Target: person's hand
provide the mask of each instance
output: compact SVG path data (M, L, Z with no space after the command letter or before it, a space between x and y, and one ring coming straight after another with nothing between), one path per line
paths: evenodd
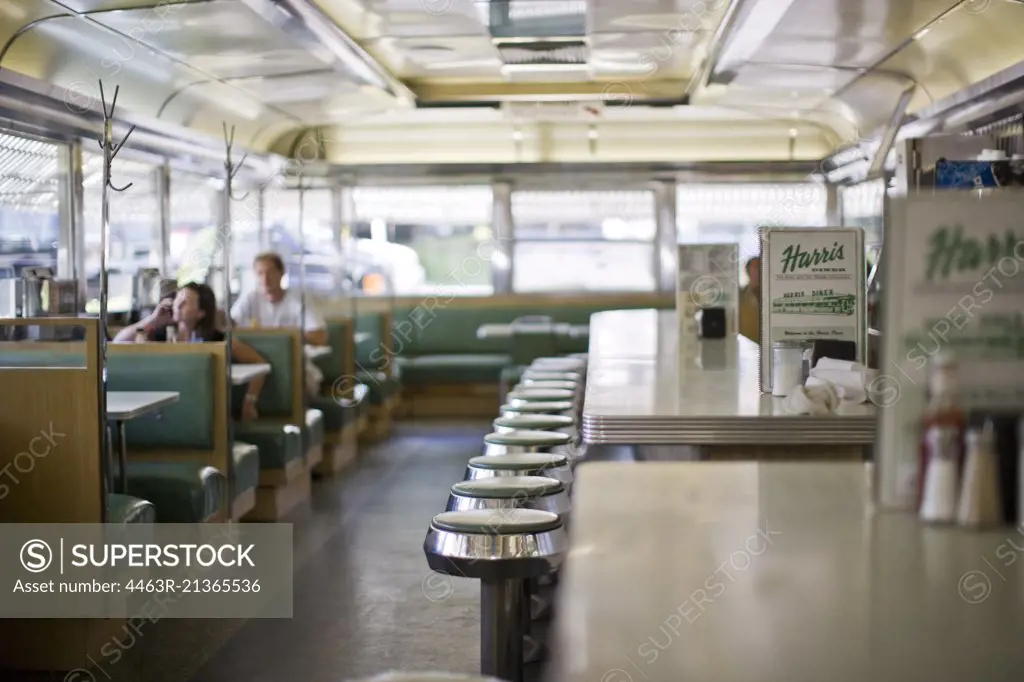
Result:
M157 307L151 315L147 317L144 323L144 327L148 330L153 331L161 327L170 325L173 321L172 301L169 298L159 303Z
M256 396L250 395L246 395L242 410L242 421L254 421L258 419L258 412L256 406Z

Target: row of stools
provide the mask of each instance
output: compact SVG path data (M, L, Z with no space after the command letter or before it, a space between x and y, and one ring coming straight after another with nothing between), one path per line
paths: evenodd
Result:
M515 682L522 682L525 664L543 660L544 644L530 634L534 623L551 616L552 594L566 550L574 467L585 455L580 439L579 420L586 374L586 355L537 359L523 372L520 382L509 393L493 424L495 430L484 438L481 455L469 459L463 481L452 485L446 511L433 517L424 545L429 568L450 576L480 579L481 588L481 621L480 638L481 674Z

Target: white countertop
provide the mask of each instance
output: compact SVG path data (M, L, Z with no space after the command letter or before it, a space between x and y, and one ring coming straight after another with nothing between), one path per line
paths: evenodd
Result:
M115 421L127 421L158 410L167 405L178 402L180 396L179 392L117 391L107 391L106 395L107 409L107 419Z
M691 444L742 443L782 444L806 442L800 439L814 431L816 442L865 444L873 442L875 423L874 405L845 405L843 416L816 417L786 414L782 408L783 399L760 393L758 345L743 337L704 340L694 339L680 349L678 321L675 311L628 310L597 313L592 317L586 390L582 422L584 438L589 443L629 443L646 442Z
M251 364L231 364L231 376L232 384L238 386L247 384L257 377L270 374L272 369L270 364L262 363L255 363Z
M555 632L555 678L561 682L910 682L1016 682L1024 669L1024 552L1024 532L1010 528L984 533L922 526L912 515L873 512L871 505L870 465L850 463L588 463L576 470L570 550L561 574Z

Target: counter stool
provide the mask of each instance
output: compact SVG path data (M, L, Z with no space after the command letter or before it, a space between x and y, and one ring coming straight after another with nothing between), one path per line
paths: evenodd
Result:
M469 480L456 483L452 486L446 511L461 511L483 509L510 509L517 508L538 510L556 514L566 525L571 506L564 484L553 478L538 476L504 476Z
M519 384L512 388L513 391L524 390L565 390L577 393L582 387L582 382L577 381L563 380L522 379Z
M556 479L537 476L480 478L453 484L447 506L447 511L525 509L544 511L556 514L567 530L571 508L569 497L564 485ZM528 663L540 660L545 647L531 635L530 623L534 620L548 620L552 612L552 598L550 585L555 585L555 573L532 580L524 580L524 611L525 626L524 661Z
M521 375L521 381L525 382L528 380L551 381L566 381L581 382L583 377L580 373L573 371L562 371L539 369L525 369Z
M544 358L537 358L529 365L528 369L551 371L562 371L585 372L587 361L579 358L561 357L546 357Z
M484 455L498 455L520 453L543 452L558 452L565 455L571 441L569 434L537 430L519 430L506 433L489 433L484 438Z
M569 459L566 455L555 453L519 453L515 454L475 456L469 460L464 480L473 480L497 477L524 476L541 476L555 479L563 483L567 491L571 493L573 477Z
M523 650L528 603L524 598L524 582L549 574L561 566L567 547L567 537L559 517L553 513L527 509L486 509L445 512L434 516L424 544L428 565L432 570L481 580L481 673L512 682L523 682Z
M431 672L410 672L392 671L353 682L498 682L497 678L453 673Z
M575 406L572 401L564 400L556 401L528 401L513 405L510 403L503 404L499 409L500 416L505 417L509 417L516 416L520 414L553 414L567 416L573 418L575 423Z
M572 417L553 414L537 414L521 413L511 417L499 417L493 421L494 433L505 433L518 430L530 430L553 431L572 435L576 432L575 421Z
M572 401L578 396L574 390L554 389L543 389L521 388L509 392L506 397L506 403L513 405L518 405L527 402L560 401Z

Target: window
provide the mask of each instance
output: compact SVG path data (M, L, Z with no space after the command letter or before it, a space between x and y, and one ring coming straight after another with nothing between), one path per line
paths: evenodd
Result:
M656 223L653 192L639 191L517 191L512 194L512 209L514 229L513 274L513 291L520 292L651 291L655 289L654 262L654 242Z
M205 281L211 270L218 268L222 258L220 250L222 243L220 224L222 218L220 209L223 192L223 179L172 170L170 180L169 252L168 257L169 274L182 283L190 281Z
M679 185L677 189L677 239L679 243L738 243L741 264L760 253L759 232L760 227L826 227L827 197L824 186L812 183L762 184L724 184L693 184Z
M155 165L132 161L119 156L114 167L114 185L122 186L130 182L132 186L123 192L110 191L110 220L108 272L108 311L116 313L130 311L132 304L132 280L139 269L160 267L160 202L157 183L157 169ZM83 173L84 263L87 286L86 299L86 311L92 313L99 312L100 268L101 264L103 155L83 152Z
M441 186L423 187L355 188L352 197L354 213L352 238L347 246L349 269L348 275L359 290L367 294L381 294L390 290L400 295L436 292L440 290L457 295L487 295L493 292L491 262L498 251L494 248L492 232L492 192L489 186Z
M842 187L840 196L842 213L842 224L846 227L862 227L865 232L865 242L869 248L876 249L881 246L883 235L883 205L885 193L885 182L883 178L850 186Z
M280 253L287 270L285 285L297 289L301 286L305 291L322 296L336 294L346 289L346 262L339 249L334 243L332 197L330 189L310 189L303 192L302 228L300 233L299 216L299 192L293 189L273 188L265 191L264 204L268 249ZM239 264L246 263L243 280L249 288L253 284L250 264L258 249L240 258ZM300 271L300 258L303 267Z
M56 274L58 245L60 237L60 204L62 200L59 157L62 150L59 145L0 132L0 278L20 277L25 267L50 267Z

